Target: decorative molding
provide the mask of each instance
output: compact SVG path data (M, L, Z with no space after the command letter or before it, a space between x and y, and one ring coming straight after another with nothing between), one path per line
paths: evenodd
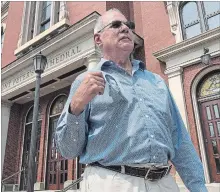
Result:
M167 59L180 53L185 52L191 49L205 44L211 41L216 40L220 43L219 38L220 40L220 27L219 27L212 30L206 32L194 37L181 42L168 47L154 53L153 54L157 59L161 61L166 62Z
M176 42L177 43L181 42L183 40L182 33L181 24L179 14L179 2L169 1L167 1L167 5L166 6L169 19L170 23L170 29L173 35L175 36Z
M212 71L217 70L219 69L219 65L213 65L207 68L206 68L199 73L193 81L192 84L191 89L192 103L196 125L198 137L199 143L199 147L201 152L202 164L203 164L204 172L206 183L210 183L210 180L209 169L206 154L204 142L204 138L203 138L201 121L199 113L199 109L197 99L197 95L196 93L197 87L199 83L205 75Z
M174 68L170 68L164 71L166 72L163 72L167 75L168 75L169 78L177 76L182 74L183 70L183 68L181 67L176 67Z
M198 99L199 102L204 102L209 100L220 99L220 95L215 95L213 96L206 97L204 98Z
M61 19L65 19L69 20L69 12L67 10L67 6L66 1L60 1L60 8L59 21L63 20Z

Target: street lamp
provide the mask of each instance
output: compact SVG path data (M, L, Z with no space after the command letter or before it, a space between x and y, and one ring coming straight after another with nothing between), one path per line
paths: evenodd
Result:
M36 76L35 95L34 101L33 118L32 123L31 140L29 156L28 169L28 175L27 192L33 192L34 190L34 185L36 173L35 174L36 168L36 164L35 159L36 153L37 133L38 125L38 117L39 97L39 93L40 87L41 75L44 71L47 61L46 57L40 53L36 55L35 55L33 59L34 61L34 65Z
M208 48L204 48L204 55L201 56L201 60L202 64L209 65L211 60L211 55L207 52L209 52L209 49Z

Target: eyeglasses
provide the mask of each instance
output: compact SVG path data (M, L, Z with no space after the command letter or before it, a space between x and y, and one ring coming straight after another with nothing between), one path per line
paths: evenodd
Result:
M105 29L106 27L111 26L108 28L112 28L116 29L121 27L122 25L123 24L127 26L128 28L132 30L135 29L135 25L134 22L128 21L125 22L117 20L115 21L113 21L107 25L97 32L98 33L99 33Z

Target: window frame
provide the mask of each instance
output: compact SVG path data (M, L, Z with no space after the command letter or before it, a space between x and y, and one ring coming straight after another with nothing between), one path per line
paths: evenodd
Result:
M186 31L186 27L184 26L183 15L183 9L186 4L189 3L193 2L196 3L198 15L199 21L196 23L194 23L187 27L187 28L199 23L200 24L200 28L201 32L199 35L209 30L210 30L208 24L208 19L217 15L220 14L220 11L218 11L213 15L212 15L209 17L208 18L205 11L205 7L204 2L193 1L189 1L187 2L181 2L179 6L179 15L180 19L181 31L183 39L184 40L189 39L195 37L195 36L188 38L187 39Z

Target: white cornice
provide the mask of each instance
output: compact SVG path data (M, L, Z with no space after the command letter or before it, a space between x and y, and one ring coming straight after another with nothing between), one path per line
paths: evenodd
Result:
M208 42L215 40L219 41L220 44L220 27L214 29L201 34L200 35L189 39L173 45L163 49L152 54L159 60L165 62L171 57L177 54L188 51L189 50L198 46L200 46L205 44Z

